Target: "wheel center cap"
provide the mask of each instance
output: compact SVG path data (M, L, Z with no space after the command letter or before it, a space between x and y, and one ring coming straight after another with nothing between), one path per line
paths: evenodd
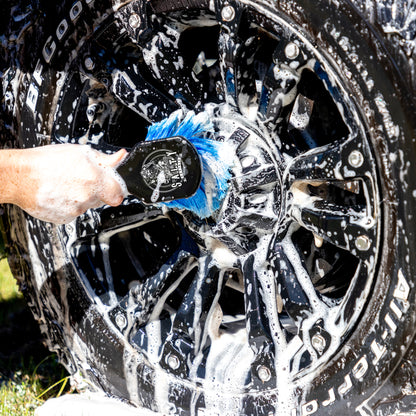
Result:
M261 236L274 233L281 217L282 208L284 199L284 191L281 178L284 167L283 159L276 142L262 131L261 127L239 115L233 113L214 118L214 122L221 133L219 140L223 140L231 144L235 149L238 161L233 168L227 196L216 218L216 224L212 229L215 237L219 239L238 255L256 249Z

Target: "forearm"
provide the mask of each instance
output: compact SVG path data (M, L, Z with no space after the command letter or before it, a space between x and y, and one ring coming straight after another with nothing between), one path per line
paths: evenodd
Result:
M20 205L22 201L26 196L25 182L27 181L27 178L31 176L31 167L29 163L30 159L27 154L28 150L14 149L5 149L0 151L0 203L10 203ZM31 189L31 192L35 192L37 189Z
M19 206L34 217L50 222L61 224L69 222L90 208L95 208L106 204L115 206L121 203L126 192L121 179L114 169L125 156L126 151L122 150L111 156L94 150L85 145L63 144L26 149L0 150L0 203L11 203Z

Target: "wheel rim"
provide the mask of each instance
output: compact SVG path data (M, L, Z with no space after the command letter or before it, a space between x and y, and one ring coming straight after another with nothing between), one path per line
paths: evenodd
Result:
M376 164L358 112L337 73L303 35L278 16L257 5L216 1L214 11L203 5L184 11L178 7L154 4L156 16L135 1L117 11L115 19L108 18L81 49L63 86L53 132L58 143L77 136L75 141L106 149L119 146L130 147L145 136L145 126L178 110L207 111L218 128L217 138L232 143L239 159L233 169L229 192L220 210L203 222L188 212L166 214L156 207L145 206L131 197L120 207L90 211L62 231L70 254L82 281L115 330L126 337L160 380L167 378L173 383L191 382L213 392L221 389L236 394L276 389L286 395L286 384L301 383L336 354L357 323L368 299L376 269L380 229L379 195Z

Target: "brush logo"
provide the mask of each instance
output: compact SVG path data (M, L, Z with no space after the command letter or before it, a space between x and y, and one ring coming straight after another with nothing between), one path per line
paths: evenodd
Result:
M167 149L163 149L151 153L150 155L146 157L141 170L141 174L147 186L155 191L152 197L152 202L156 202L158 199L159 193L169 192L182 186L185 180L182 160L180 154Z

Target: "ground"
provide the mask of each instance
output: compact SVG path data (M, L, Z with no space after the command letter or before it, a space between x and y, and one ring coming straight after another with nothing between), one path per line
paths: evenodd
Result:
M38 326L31 314L10 272L6 260L1 260L0 265L0 416L32 416L36 408L43 404L47 398L57 396L69 390L68 375L65 370L57 361L55 356L45 348Z

